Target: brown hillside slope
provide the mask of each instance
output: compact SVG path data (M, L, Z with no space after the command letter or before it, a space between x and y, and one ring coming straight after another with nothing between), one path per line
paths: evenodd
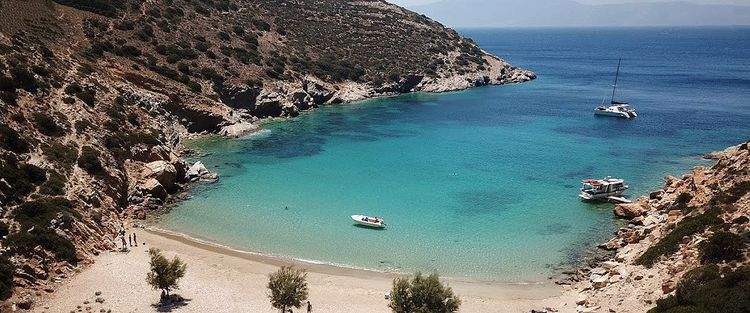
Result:
M268 117L290 117L317 106L413 91L448 91L484 85L524 82L535 76L482 51L473 42L431 20L383 1L297 0L169 0L157 1L119 0L0 0L0 219L0 234L3 251L0 260L0 299L6 299L14 286L18 291L12 300L25 308L56 279L64 278L100 251L113 248L122 217L140 216L160 206L190 180L212 178L198 167L191 168L178 156L181 138L191 133L218 133L234 136L258 129L257 120Z

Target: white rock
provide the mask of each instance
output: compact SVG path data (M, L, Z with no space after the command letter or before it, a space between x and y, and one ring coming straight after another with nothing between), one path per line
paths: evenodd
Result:
M611 270L616 267L620 265L620 263L611 261L606 261L601 263L601 267L607 270Z
M200 161L198 161L192 165L188 170L185 175L189 178L199 177L209 173L208 172L208 171L204 164Z
M243 122L238 123L223 127L219 132L220 135L228 137L232 137L236 138L254 133L260 130L259 126L255 124Z

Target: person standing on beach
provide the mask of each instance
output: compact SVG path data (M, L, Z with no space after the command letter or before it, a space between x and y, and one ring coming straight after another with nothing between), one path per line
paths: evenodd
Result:
M133 241L136 247L138 246L136 234L134 231L133 236Z
M121 235L122 248L123 250L127 250L127 243L125 239L125 236L123 235Z
M311 301L307 301L307 313L311 313L312 311L312 306L310 302Z
M131 235L128 235L129 246L131 247L133 246L133 242L132 237Z

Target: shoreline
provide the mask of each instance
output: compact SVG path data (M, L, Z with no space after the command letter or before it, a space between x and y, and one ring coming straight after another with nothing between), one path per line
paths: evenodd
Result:
M260 256L190 240L182 236L141 228L129 228L128 233L136 233L141 244L126 252L106 251L97 256L95 262L82 269L74 276L60 283L57 289L37 305L33 312L67 312L82 307L91 307L91 311L108 310L130 312L154 311L159 292L151 289L145 282L145 275L148 270L147 250L151 247L160 248L167 257L178 256L188 264L187 274L181 281L177 293L189 300L178 309L182 312L277 312L268 304L266 284L268 274L276 270L279 266L292 264L307 270L310 293L310 300L319 312L391 312L383 295L390 290L393 278L403 276L398 274L381 273L323 265L299 263ZM575 312L575 294L571 288L548 284L499 284L443 279L463 301L461 312L500 312L527 311L544 307L553 307L562 312ZM94 301L99 296L104 302Z
M357 277L371 277L375 275L384 278L392 279L414 274L407 272L386 271L360 267L344 264L339 264L316 260L310 260L286 256L274 255L260 252L245 250L210 240L198 238L182 232L163 229L149 225L141 229L151 234L182 243L195 248L210 251L224 255L240 258L255 262L262 263L279 267L284 266L293 266L307 269L314 272L322 274ZM555 285L554 280L546 278L538 280L510 281L494 280L484 280L467 277L444 276L438 273L444 281L483 285L514 286L522 287L531 286L550 286ZM551 271L549 275L559 275L558 271Z

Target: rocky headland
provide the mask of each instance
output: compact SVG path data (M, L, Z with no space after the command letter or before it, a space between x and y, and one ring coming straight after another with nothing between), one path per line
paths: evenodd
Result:
M750 273L748 254L750 239L750 142L706 155L717 162L711 167L697 167L680 178L667 176L664 188L629 204L620 204L613 210L616 216L627 221L627 226L620 228L611 240L599 246L610 253L609 257L572 272L569 279L558 283L571 284L577 296L577 312L745 312L749 309Z
M0 215L0 299L4 299L0 311L31 308L36 298L54 292L55 284L70 277L100 253L115 248L121 223L128 218L143 219L168 202L191 182L217 180L200 162L189 164L182 158L188 153L181 144L186 137L213 134L235 137L258 131L263 119L292 117L316 107L417 91L442 92L481 86L526 82L536 76L483 51L471 40L423 16L379 0L351 1L245 0L169 0L161 1L5 0L0 2Z

